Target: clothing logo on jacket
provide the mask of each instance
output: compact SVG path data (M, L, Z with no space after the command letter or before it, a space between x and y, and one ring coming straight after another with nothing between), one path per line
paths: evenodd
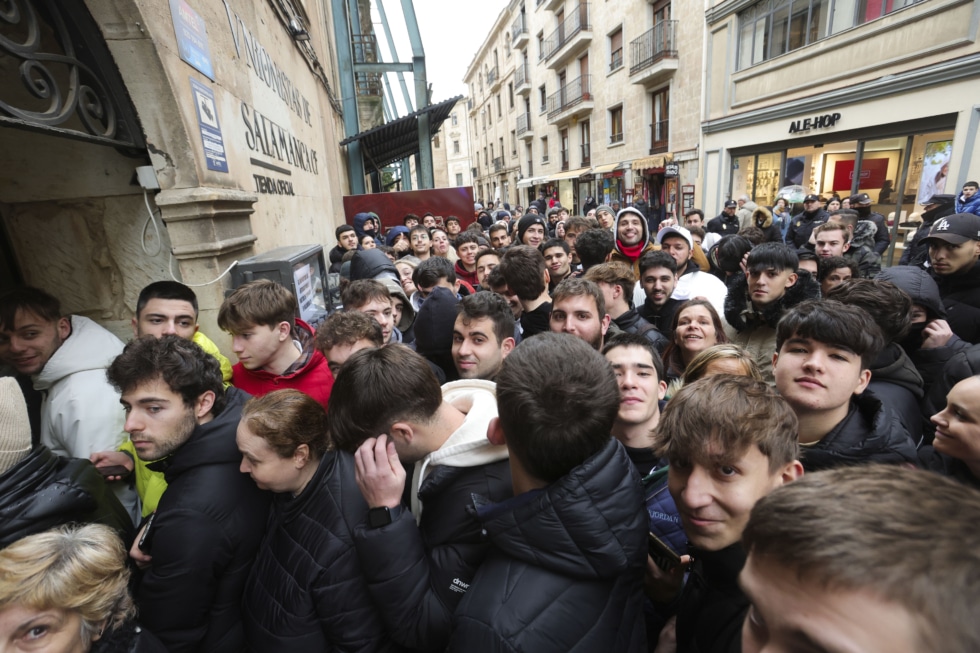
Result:
M470 585L462 581L458 578L454 578L451 584L449 590L460 593L465 593Z

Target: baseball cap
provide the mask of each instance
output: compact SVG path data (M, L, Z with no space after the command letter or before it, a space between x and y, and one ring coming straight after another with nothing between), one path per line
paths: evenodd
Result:
M866 193L857 193L859 194L852 195L849 200L851 204L870 204L871 200L870 196Z
M803 199L804 203L817 201L821 201L819 196L814 194L809 194Z
M724 205L725 208L730 208L737 207L737 202L733 200L727 200Z
M693 249L693 240L689 230L683 227L677 226L670 226L660 230L657 234L656 239L657 244L661 244L663 239L664 238L672 234L678 235L684 238L688 243L689 247Z
M967 213L958 213L939 219L933 224L923 242L929 240L941 240L953 244L961 244L971 240L980 241L980 216Z

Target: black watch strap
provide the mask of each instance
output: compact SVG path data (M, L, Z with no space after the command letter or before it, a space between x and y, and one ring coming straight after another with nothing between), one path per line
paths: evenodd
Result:
M374 529L380 528L391 523L399 517L403 507L399 505L393 508L383 507L378 507L369 509L368 516L368 522L369 528Z

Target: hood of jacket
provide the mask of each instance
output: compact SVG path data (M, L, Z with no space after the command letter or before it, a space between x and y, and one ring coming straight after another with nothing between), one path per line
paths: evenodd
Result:
M895 343L889 343L882 351L871 366L872 380L881 381L901 386L920 399L924 396L922 376L902 347Z
M380 226L380 220L376 214L369 212L362 212L355 215L352 221L352 225L357 235L359 244L361 239L367 234L364 229L365 222L369 219L374 219ZM376 232L372 232L371 235L377 239L380 235Z
M415 324L416 348L420 354L426 355L452 352L453 328L456 320L458 299L449 289L440 286L433 289L428 296L422 303L417 314Z
M801 448L802 461L807 472L836 467L877 462L889 464L905 464L920 465L915 445L897 413L886 408L871 391L866 391L852 399L854 409L829 433L813 446Z
M765 229L773 225L772 213L765 207L757 207L752 212L752 220L754 225L760 228Z
M377 248L356 251L351 261L350 274L350 280L391 278L397 282L399 278L397 269L384 252Z
M856 225L854 231L851 241L851 248L867 247L874 251L875 243L875 235L877 232L877 226L872 220L859 220Z
M968 201L962 202L961 200L962 194L956 196L954 207L956 213L971 213L976 215L980 215L980 193L975 193Z
M939 287L931 275L920 267L904 265L896 265L881 271L876 278L891 282L909 295L913 303L923 305L930 313L930 319L945 318L946 312L942 302Z
M59 457L42 445L32 450L28 456L0 476L0 549L22 537L73 522L99 522L113 527L123 536L132 525L125 511L94 466L88 460Z
M385 242L387 246L392 247L396 239L399 234L405 235L408 239L410 231L407 227L399 225L394 227L389 230L385 238Z
M452 433L439 449L430 453L416 463L412 481L412 511L417 519L421 518L422 505L419 499L419 490L428 473L435 467L441 466L463 468L476 467L507 459L508 451L506 445L494 445L487 438L487 428L491 419L497 417L496 388L494 381L467 379L450 382L442 386L443 400L465 414L463 424Z
M38 374L32 377L34 388L40 391L48 390L60 380L77 372L104 369L122 352L123 344L117 337L93 321L83 316L71 315L71 334L54 353Z
M806 300L820 298L820 285L806 269L797 271L798 278L795 284L787 288L782 298L764 307L762 311L756 311L749 300L747 279L744 273L740 272L732 276L728 283L729 290L726 296L724 307L725 319L738 332L762 324L774 329L785 312Z
M546 568L564 576L587 580L609 580L636 569L639 561L646 561L648 518L644 505L644 494L635 468L619 441L611 438L604 448L546 488L525 493L499 504L490 504L479 497L474 497L474 505L492 543L507 555L527 564Z
M402 300L402 314L399 323L395 325L397 331L401 332L405 332L412 328L416 317L416 310L400 283L387 278L383 278L379 281L384 284L392 296L396 296ZM401 342L400 338L397 342Z
M616 217L613 229L615 244L615 250L625 256L620 242L618 236L620 221L626 215L639 217L641 222L642 232L641 241L634 247L639 247L641 252L645 251L650 243L650 233L648 224L646 218L640 210L634 207L629 207L620 210Z
M190 438L170 456L147 465L152 471L163 471L168 484L183 473L195 468L219 464L240 463L241 455L236 444L235 437L242 410L250 395L232 386L226 390L226 404L222 412L209 422L196 426Z

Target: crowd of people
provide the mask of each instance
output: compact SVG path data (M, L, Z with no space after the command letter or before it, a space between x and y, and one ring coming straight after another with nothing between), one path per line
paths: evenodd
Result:
M933 196L898 266L881 268L888 227L861 193L840 203L809 195L796 215L784 200L769 209L740 197L710 221L694 209L680 223L650 215L646 206L589 206L584 216L543 200L464 218L410 215L385 233L377 215L364 212L337 230L330 268L341 276L341 307L314 327L298 319L296 295L271 280L250 281L226 295L216 322L229 335L234 365L199 328L197 297L178 281L155 281L140 291L127 344L90 319L63 313L59 299L39 288L13 288L0 301L0 530L0 648L50 652L574 651L980 651L980 631L970 613L980 594L973 558L980 555L980 198L972 181L958 197Z

